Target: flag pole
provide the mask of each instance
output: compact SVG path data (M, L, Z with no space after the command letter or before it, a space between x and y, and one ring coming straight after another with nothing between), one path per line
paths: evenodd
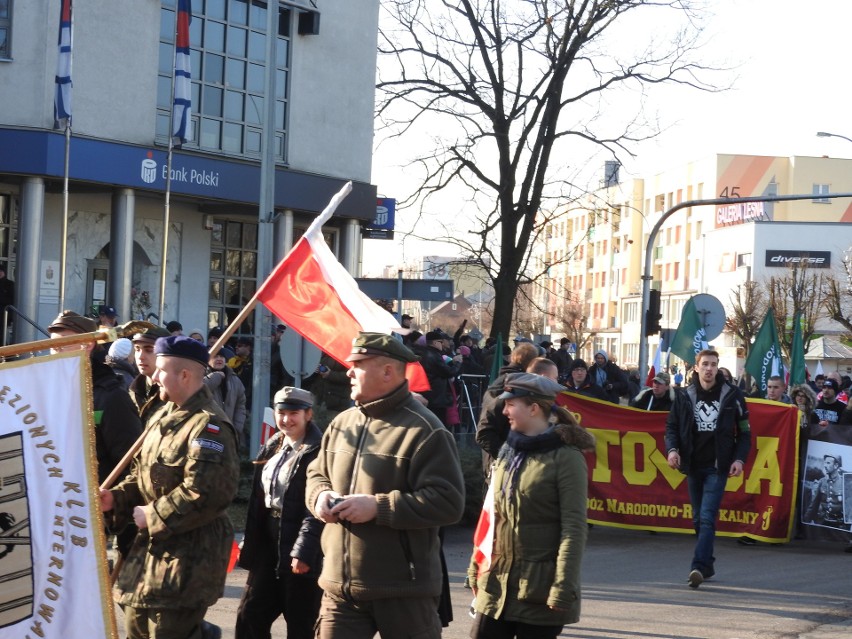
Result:
M67 244L69 204L69 177L70 155L71 129L71 122L69 117L66 121L65 134L64 167L63 194L63 219L61 241L61 250L59 270L60 291L59 292L59 313L65 308L66 272Z
M158 314L158 320L161 325L165 325L164 311L165 303L166 273L167 261L168 239L170 220L170 201L173 148L173 138L170 131L168 146L166 186L164 206L162 251ZM170 118L170 123L172 122L174 117L173 109Z

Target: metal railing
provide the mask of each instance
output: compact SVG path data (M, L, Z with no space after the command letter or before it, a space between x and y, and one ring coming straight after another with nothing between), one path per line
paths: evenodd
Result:
M24 314L18 309L12 305L7 305L2 314L2 346L6 346L8 343L9 315L12 313L19 318L27 323L47 337L50 337L49 333L30 318Z

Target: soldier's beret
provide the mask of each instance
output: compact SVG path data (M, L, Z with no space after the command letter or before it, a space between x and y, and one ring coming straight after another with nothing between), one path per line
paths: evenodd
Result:
M390 335L370 332L362 332L353 340L351 352L345 361L352 362L379 356L383 356L409 363L419 361L419 357L397 339Z
M276 392L273 401L273 405L275 409L286 410L299 410L312 408L313 404L313 397L310 391L289 386L285 386Z
M156 340L154 347L154 351L157 356L172 357L178 357L195 361L207 367L209 357L206 346L187 336L177 336L161 337Z
M549 378L529 373L514 373L506 376L504 383L504 392L497 398L502 399L509 399L523 397L528 397L535 399L554 400L557 394L565 389L555 381Z
M98 322L92 319L81 315L73 311L63 310L57 317L48 327L48 332L56 332L66 330L81 334L98 331Z
M132 339L132 342L147 342L153 344L158 338L170 336L170 332L164 328L155 326L154 327L148 328L135 334Z

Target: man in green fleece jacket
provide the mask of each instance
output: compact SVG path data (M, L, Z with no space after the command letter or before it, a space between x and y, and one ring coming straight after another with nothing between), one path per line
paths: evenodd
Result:
M324 591L316 635L321 639L356 639L373 637L377 631L383 637L405 637L415 628L429 638L442 635L437 606L442 584L438 528L455 523L461 518L464 502L463 479L454 440L435 415L412 397L405 376L406 364L417 361L417 356L392 336L376 333L361 333L353 342L348 375L352 380L352 398L357 404L334 419L326 430L317 459L308 467L306 503L316 516L327 523L322 533L322 548L325 558L319 582Z

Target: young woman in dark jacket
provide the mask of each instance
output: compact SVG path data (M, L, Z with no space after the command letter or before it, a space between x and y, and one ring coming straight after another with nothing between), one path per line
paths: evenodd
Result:
M246 587L238 609L235 635L237 639L269 639L272 624L282 614L287 622L287 637L293 639L311 639L319 608L322 591L317 584L322 562L320 539L323 523L314 517L305 506L306 467L317 457L322 434L312 420L313 397L309 391L286 386L276 393L274 403L276 424L279 430L261 449L256 460L244 541L238 564L249 571Z

